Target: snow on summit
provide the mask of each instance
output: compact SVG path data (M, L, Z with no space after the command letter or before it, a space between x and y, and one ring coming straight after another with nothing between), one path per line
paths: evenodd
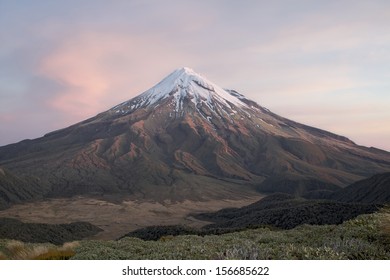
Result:
M164 99L171 98L174 105L174 111L179 112L183 107L183 103L184 99L189 99L197 106L203 103L213 109L215 101L231 109L231 105L242 107L247 107L247 105L241 101L239 97L232 94L213 83L190 68L184 67L176 70L170 74L155 86L136 97L115 107L112 109L118 113L125 113L148 106L156 105Z

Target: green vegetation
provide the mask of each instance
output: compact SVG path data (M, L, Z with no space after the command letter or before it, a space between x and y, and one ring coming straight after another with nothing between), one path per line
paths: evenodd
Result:
M0 259L19 259L23 258L38 259L176 259L326 259L390 259L390 209L386 208L377 213L363 215L338 225L302 225L290 230L278 230L267 228L252 229L219 235L211 235L201 236L193 235L165 236L156 241L146 241L132 237L128 237L115 241L84 240L70 245L65 244L61 247L48 244L25 244L20 242L5 240L0 241Z
M0 240L0 259L138 259L390 259L390 208L385 208L381 211L373 214L363 215L338 225L302 225L290 230L284 230L269 228L250 229L218 235L212 235L198 236L196 231L183 232L189 228L171 227L162 228L166 235L162 235L157 241L146 241L132 237L127 237L117 241L98 241L88 240L57 246L50 244L34 244L11 240ZM193 235L182 235L184 233Z
M390 248L380 229L383 218L389 219L389 214L381 213L363 215L339 225L303 225L290 230L272 230L268 228L251 229L243 231L216 236L210 235L202 237L193 235L181 236L166 236L157 241L145 241L135 238L125 238L118 241L103 242L99 241L89 241L81 242L81 246L76 249L75 259L390 259Z

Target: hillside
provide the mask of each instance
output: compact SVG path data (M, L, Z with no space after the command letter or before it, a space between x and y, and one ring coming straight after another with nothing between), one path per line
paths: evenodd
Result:
M266 225L272 226L284 229L290 229L303 224L319 225L332 224L338 224L356 217L362 214L372 213L378 210L381 205L352 203L345 203L329 201L303 199L284 194L273 194L255 203L241 208L233 209L225 209L212 213L204 213L196 215L196 218L209 221L214 223L204 227L204 229L217 229L226 228L230 229L235 228L239 229L242 228Z
M40 198L45 190L39 183L39 179L35 177L29 176L23 177L19 177L15 175L8 170L0 167L0 210L6 208L12 204L30 200L34 198Z
M50 224L28 223L21 222L15 219L5 218L0 218L0 239L10 239L19 240L24 242L41 243L45 243L47 242L55 244L60 244L93 236L94 235L101 231L101 229L89 223L83 222L77 222L66 224Z
M350 185L345 188L334 193L330 195L330 198L342 202L349 202L372 203L390 203L390 173L385 173L381 174L378 174L369 178L357 182Z

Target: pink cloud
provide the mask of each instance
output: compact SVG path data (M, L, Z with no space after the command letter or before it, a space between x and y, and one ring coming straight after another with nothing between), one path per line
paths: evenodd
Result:
M85 33L63 41L60 47L55 49L42 60L39 71L42 76L55 81L64 86L65 90L54 95L47 101L47 105L75 119L79 119L89 117L118 103L129 99L147 89L159 81L145 75L148 68L153 67L153 73L161 72L161 78L175 68L180 66L180 54L170 49L166 44L159 42L158 38L136 37L131 37L120 34L109 34ZM161 63L162 59L171 63Z
M15 120L15 115L10 113L1 113L0 116L0 123L5 123L10 122L14 120Z

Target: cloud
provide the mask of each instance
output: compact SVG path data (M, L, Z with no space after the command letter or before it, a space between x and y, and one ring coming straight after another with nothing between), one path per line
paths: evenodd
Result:
M69 40L65 40L42 59L38 72L41 76L51 80L63 86L63 90L51 96L47 102L49 106L65 114L79 118L87 117L118 103L127 100L146 89L145 84L153 85L153 77L147 76L148 68L153 68L153 72L168 73L177 67L175 62L181 59L177 52L171 51L167 45L155 38L129 36L125 34L105 33L83 33L73 37ZM171 63L162 63L162 57Z
M0 116L0 123L4 123L13 121L15 118L14 114L6 113L1 113Z
M329 3L329 7L318 7L310 13L303 14L301 18L296 19L288 24L281 25L275 28L273 33L263 40L261 39L249 46L247 50L257 53L275 54L282 53L303 53L306 55L316 54L326 52L339 52L363 49L368 46L371 47L388 45L390 38L388 20L390 13L388 8L380 7L374 3L367 5L363 3L356 3L350 7L344 2L338 7L334 7L334 3ZM348 8L348 13L344 10Z

